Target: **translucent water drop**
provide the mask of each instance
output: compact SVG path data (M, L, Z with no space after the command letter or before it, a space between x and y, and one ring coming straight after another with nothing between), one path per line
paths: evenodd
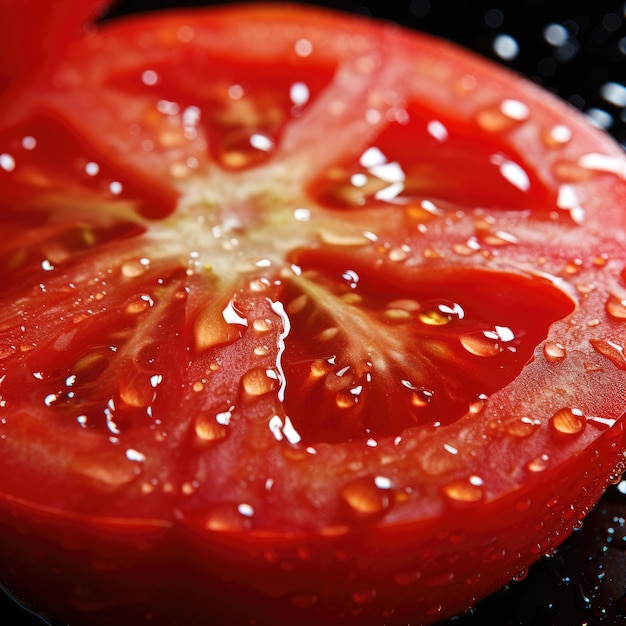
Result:
M460 503L468 503L477 502L482 499L483 495L482 480L480 484L473 484L478 481L473 481L469 478L464 480L456 480L451 482L444 486L443 491L446 496L451 500Z
M273 326L273 321L269 319L265 318L263 319L258 319L254 320L253 324L253 328L256 332L263 333L269 332Z
M126 376L121 379L119 385L119 394L122 401L126 404L133 407L144 407L149 405L154 398L155 393L148 379L136 375L134 376Z
M455 319L462 319L464 316L464 311L457 303L450 305L446 305L442 304L421 310L418 314L418 319L423 323L430 326L438 326L447 325Z
M553 341L545 342L543 349L544 355L546 359L549 363L556 363L560 362L564 360L566 356L566 351L565 347L561 344Z
M124 262L121 267L121 272L124 277L132 278L144 274L149 267L150 263L148 259L135 259Z
M506 422L505 427L507 434L517 438L525 438L531 436L537 429L541 422L538 420L528 417L522 417L518 418L515 418Z
M217 506L212 510L205 520L204 525L207 530L218 532L237 532L251 527L251 516L246 514L240 510L243 505L226 505Z
M146 294L138 294L128 301L125 307L125 312L129 315L137 315L144 312L153 306L154 306L154 301L150 295Z
M354 480L343 487L340 492L342 498L354 516L361 517L377 516L385 513L391 508L395 500L394 491L390 480L383 481L378 477L367 476Z
M553 415L550 420L550 423L552 427L557 433L565 435L577 435L583 432L586 426L586 418L580 410L568 408L562 408Z
M459 338L461 345L470 353L476 356L483 357L492 357L498 354L502 351L497 333L490 331L478 331L478 332L462 335Z
M197 437L204 442L216 442L226 439L228 435L228 428L223 424L218 423L215 418L215 417L207 413L202 413L194 420L194 429Z
M544 471L548 468L549 464L549 458L547 454L542 454L534 459L528 464L528 468L531 472L535 473L539 473Z
M619 298L617 295L611 294L606 302L605 307L606 311L612 318L622 320L626 319L626 299Z
M623 346L612 341L591 339L590 342L594 350L611 361L618 369L626 371L626 357Z
M258 367L250 370L242 377L242 385L245 392L252 396L259 396L269 393L277 388L277 380L274 378L269 376L265 368Z

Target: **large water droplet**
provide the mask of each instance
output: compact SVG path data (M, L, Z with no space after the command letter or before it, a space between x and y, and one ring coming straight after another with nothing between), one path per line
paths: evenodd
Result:
M564 360L566 356L566 351L565 347L561 344L557 342L551 341L547 341L544 345L543 349L546 360L550 363L556 363L560 362Z
M583 432L587 421L583 413L579 409L562 408L553 415L550 420L551 425L556 432L563 435L577 435Z

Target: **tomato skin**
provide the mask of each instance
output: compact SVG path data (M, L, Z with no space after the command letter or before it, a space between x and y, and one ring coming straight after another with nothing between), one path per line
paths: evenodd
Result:
M555 380L555 393L532 406L543 415L556 415L577 397L574 391L558 387L569 376L558 377L537 348L534 361L520 377L515 391L508 389L490 398L487 417L458 421L443 433L405 438L405 443L379 442L378 452L369 452L353 442L340 451L322 442L315 461L306 450L290 450L289 467L327 477L345 454L355 454L363 468L334 484L341 497L328 497L326 509L284 517L282 509L291 505L297 510L307 494L280 484L267 498L268 506L258 513L260 528L249 527L245 508L240 510L229 494L209 503L210 516L201 496L162 495L147 507L135 489L116 502L114 489L89 498L91 483L75 480L73 497L63 494L63 484L52 475L36 490L16 475L5 482L2 545L2 576L26 597L71 623L120 623L120 614L131 623L180 623L181 611L187 624L206 624L208 610L216 623L332 623L379 624L383 619L426 624L468 608L475 600L508 581L539 556L557 546L599 496L623 458L623 427L590 421L581 437L573 438L545 427L524 449L524 462L537 462L532 470L517 462L519 439L509 435L525 425L511 409L524 405L537 386L547 390ZM23 439L46 439L36 419L22 418L23 438L8 437L6 444L16 464L35 455ZM624 198L624 187L601 180L589 182L589 195L599 188L620 225L618 200ZM588 397L580 410L610 421L622 417L619 402L608 409L599 397ZM380 486L381 458L396 455L399 448L408 460L395 466L394 487ZM254 19L291 23L291 14L277 8L257 10ZM89 144L114 163L113 150L77 121ZM261 459L282 478L286 455L281 448ZM624 384L623 373L611 370L595 377L606 389ZM570 356L568 363L580 376L589 352ZM144 162L133 168L139 179L151 181L155 177ZM596 251L595 239L581 265L589 269ZM598 290L592 310L600 311L607 291ZM549 460L556 469L547 481L540 462ZM329 490L322 481L309 487L320 498ZM32 579L32 571L49 572L45 586ZM565 335L570 321L560 321L551 336ZM592 210L591 226L605 224L605 217ZM503 528L517 543L500 547ZM395 506L417 489L420 495L404 506ZM610 150L599 138L588 139L595 148ZM225 13L226 31L239 16ZM184 326L171 325L172 335L184 334ZM469 61L471 67L490 76L491 71ZM621 338L619 323L614 321L610 331ZM485 434L500 445L484 447ZM64 433L51 442L64 448ZM551 261L554 267L567 262L566 256ZM610 254L620 259L613 240ZM334 22L320 13L320 24ZM502 473L485 477L485 468ZM20 498L21 489L37 497ZM166 345L175 355L175 341ZM420 469L409 467L419 458ZM540 171L545 180L553 174ZM171 25L182 23L172 16Z

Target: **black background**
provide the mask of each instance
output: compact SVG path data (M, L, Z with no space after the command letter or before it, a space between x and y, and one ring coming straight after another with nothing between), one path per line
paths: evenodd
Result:
M590 116L626 147L626 102L610 102L603 87L608 82L623 83L626 78L626 1L563 2L546 0L491 1L411 0L308 3L393 21L455 41L538 82ZM514 582L481 603L471 613L447 622L445 626L480 626L493 623L503 626L615 626L626 624L626 521L626 481L609 490L580 529L551 558L545 558L533 567L523 580ZM121 0L103 19L112 19L142 10L199 5L223 4L227 2L156 0ZM7 626L44 626L43 620L18 608L0 592L0 622ZM514 58L501 58L493 45L501 35L511 37L519 48ZM552 29L565 35L560 43L548 43L545 30L551 25L559 25L566 30Z

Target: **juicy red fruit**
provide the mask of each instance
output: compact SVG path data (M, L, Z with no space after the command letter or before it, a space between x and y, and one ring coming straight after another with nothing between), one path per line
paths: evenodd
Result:
M275 6L165 15L111 24L60 51L49 80L20 81L6 98L13 115L0 132L3 241L0 245L2 300L0 317L1 577L17 591L69 623L206 623L207 616L219 623L429 623L462 610L559 545L623 466L624 365L624 161L619 149L550 97L441 42L353 18Z

